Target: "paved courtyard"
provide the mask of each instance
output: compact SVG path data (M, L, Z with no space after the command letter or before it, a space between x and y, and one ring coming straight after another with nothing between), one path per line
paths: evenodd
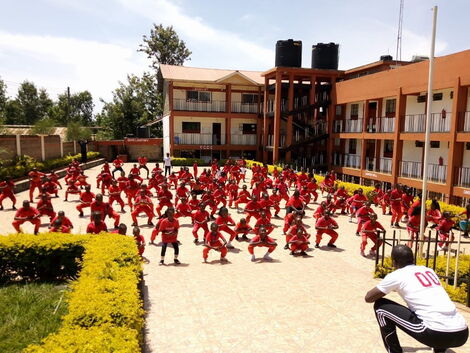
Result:
M173 251L170 247L167 251L165 266L159 266L160 247L148 245L144 254L148 261L144 267L145 291L145 302L147 313L146 352L181 353L217 352L224 353L250 353L349 352L366 353L385 352L371 306L363 301L364 294L378 282L372 276L374 261L370 258L364 258L359 255L359 238L354 235L356 224L348 223L346 216L336 218L340 227L337 249L322 248L309 251L309 257L291 257L288 251L282 249L285 241L281 231L283 220L272 220L278 226L271 235L278 240L279 245L272 255L275 261L251 263L246 242L235 243L235 249L229 252L227 265L218 261L219 255L211 251L208 265L202 262L202 246L194 246L189 219L183 219L179 238L182 244L179 258L183 265L177 266L172 265ZM75 225L74 233L84 232L90 218L79 218L75 208L78 202L63 202L64 194L62 189L59 199L52 199L56 210L63 209ZM13 232L11 221L14 214L7 199L0 224L0 235ZM430 352L432 351L400 333L401 340L406 352ZM100 167L96 167L85 172L93 186L93 192L97 192L95 178ZM313 234L313 220L311 216L316 205L310 205L305 221ZM121 215L121 221L127 224L131 234L131 218L128 212ZM470 342L466 346L448 351L459 353L470 352ZM141 233L149 240L152 228L143 225ZM27 191L18 195L18 207L27 197ZM384 226L389 225L389 216L378 216ZM243 216L231 208L231 215L236 220ZM256 249L256 256L261 257L266 250ZM461 311L470 323L470 312ZM32 231L32 226L27 224L24 231ZM147 219L141 218L140 224L145 224ZM76 200L77 196L70 196L69 200ZM126 171L130 170L130 164L126 164ZM107 220L108 226L112 226L112 221ZM392 299L398 300L397 296L391 295ZM327 235L322 244L327 244ZM87 208L85 215L90 215Z

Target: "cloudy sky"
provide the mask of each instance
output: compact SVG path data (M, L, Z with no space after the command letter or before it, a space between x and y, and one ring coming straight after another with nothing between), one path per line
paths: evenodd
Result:
M108 101L119 80L125 80L127 73L141 74L149 64L144 54L137 51L143 35L148 34L153 23L173 26L193 53L188 66L258 70L266 70L274 66L274 49L276 40L292 38L303 40L303 66L309 67L311 45L320 42L336 42L340 44L340 68L345 69L375 61L383 54L395 55L399 0L290 0L240 0L236 1L180 0L0 0L0 77L8 84L10 96L15 96L19 83L27 79L46 89L54 97L70 85L72 92L89 89L97 102L100 97ZM431 27L432 5L439 5L436 56L469 49L467 15L470 11L470 0L405 0L402 53L402 60L409 60L413 54L427 55Z

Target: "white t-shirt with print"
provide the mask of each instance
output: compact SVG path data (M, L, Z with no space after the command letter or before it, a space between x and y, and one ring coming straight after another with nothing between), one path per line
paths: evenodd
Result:
M404 299L408 306L423 322L425 326L432 330L444 332L454 332L464 330L467 326L466 322L462 315L458 313L454 304L451 300L442 286L436 273L431 269L424 266L408 265L389 274L377 285L378 289L385 294L395 291Z

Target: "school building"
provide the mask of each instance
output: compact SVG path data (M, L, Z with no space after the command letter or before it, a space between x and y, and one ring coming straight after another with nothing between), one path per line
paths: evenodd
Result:
M345 71L341 70L292 67L276 67L264 72L196 68L180 66L161 65L160 71L165 99L163 122L164 138L164 152L183 157L214 158L241 157L252 158L269 163L291 163L318 171L333 170L344 180L369 184L377 181L392 184L397 182L419 189L422 181L428 74L428 61L396 61L386 55L379 61ZM470 196L470 68L470 49L435 59L433 89L431 108L431 145L428 172L430 195L456 203L465 203Z

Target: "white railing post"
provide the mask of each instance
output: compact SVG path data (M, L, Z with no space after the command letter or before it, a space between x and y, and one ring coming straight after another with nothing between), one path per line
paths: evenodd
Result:
M42 161L45 161L46 159L45 150L45 146L44 135L40 135L41 154Z
M16 152L18 157L22 156L21 155L21 135L16 135Z

